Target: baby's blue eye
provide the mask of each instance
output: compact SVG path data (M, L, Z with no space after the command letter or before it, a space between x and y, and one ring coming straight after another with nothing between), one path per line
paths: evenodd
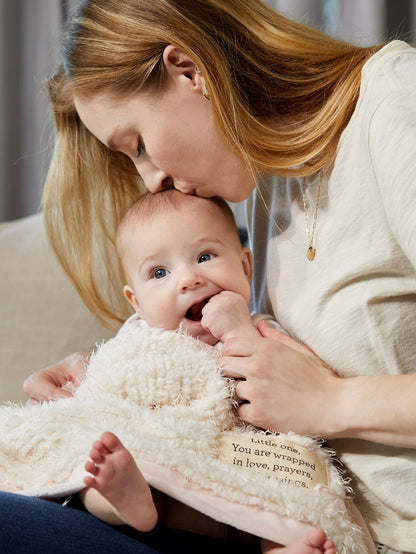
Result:
M215 257L214 254L210 253L205 253L201 255L198 260L198 263L202 263L210 260L214 258Z
M153 273L153 278L157 279L161 279L168 275L168 271L166 269L160 268L158 269L156 269Z

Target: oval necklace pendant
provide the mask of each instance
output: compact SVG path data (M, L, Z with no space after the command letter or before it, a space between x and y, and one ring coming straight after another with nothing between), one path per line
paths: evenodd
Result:
M315 249L311 246L309 246L309 247L306 254L307 258L311 261L314 260L315 256Z
M306 256L309 261L313 261L315 258L316 250L313 246L317 219L319 207L321 190L322 180L322 170L319 175L319 181L317 193L316 198L316 203L313 218L312 231L310 232L309 220L308 213L308 204L305 191L305 178L302 179L301 183L301 187L303 206L305 223L306 233L309 245L306 254Z

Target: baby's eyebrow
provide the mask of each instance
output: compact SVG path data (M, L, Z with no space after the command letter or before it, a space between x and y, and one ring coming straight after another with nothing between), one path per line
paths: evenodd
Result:
M203 237L198 239L194 242L197 244L200 243L204 244L207 243L209 244L214 244L212 243L222 245L225 243L221 239L209 237Z
M163 264L158 262L156 257L152 255L149 255L139 262L138 268L139 272L142 271L143 267L147 265L163 265Z

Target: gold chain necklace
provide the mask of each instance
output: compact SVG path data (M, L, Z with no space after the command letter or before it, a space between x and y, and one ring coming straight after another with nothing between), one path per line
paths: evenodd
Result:
M316 248L314 246L314 241L316 225L319 208L321 191L322 177L322 172L320 172L319 177L319 182L316 197L315 209L313 218L312 231L310 230L308 212L308 207L305 189L305 178L302 178L301 185L303 205L306 233L308 241L308 246L306 256L308 260L313 261L315 257L316 252Z

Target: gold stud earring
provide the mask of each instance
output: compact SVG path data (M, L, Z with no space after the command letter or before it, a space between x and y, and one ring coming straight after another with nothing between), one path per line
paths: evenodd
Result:
M202 94L205 100L206 99L208 102L210 99L210 97L204 81L202 84ZM197 67L199 66L195 66L195 73L200 74L201 74L201 70Z
M205 83L203 83L202 88L202 94L205 100L209 101L210 99L210 97L207 89Z

